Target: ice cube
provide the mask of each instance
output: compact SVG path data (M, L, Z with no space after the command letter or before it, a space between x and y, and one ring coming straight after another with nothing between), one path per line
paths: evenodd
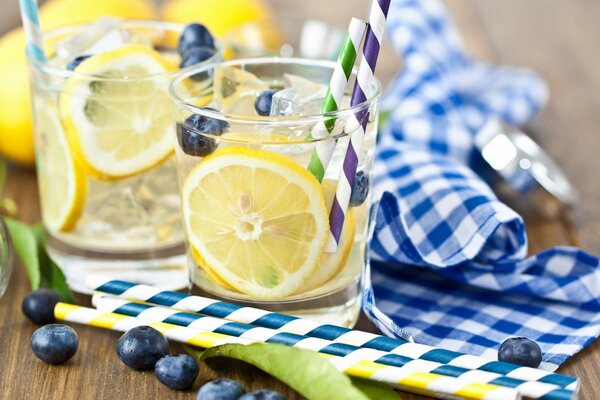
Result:
M116 37L119 33L118 29L123 23L123 19L108 16L104 16L97 19L78 34L67 38L57 43L55 49L58 56L67 60L70 60L82 54L95 54L90 51L100 47L95 45L99 42L103 42L105 48L109 42L121 39Z
M276 116L289 116L293 115L300 116L320 114L322 105L326 92L325 86L295 75L289 74L284 74L285 80L289 83L289 87L276 93L273 97L271 109L271 115Z
M238 68L230 67L216 67L214 73L214 96L213 101L222 112L230 114L248 116L256 116L257 114L254 105L257 97L261 92L269 89L269 85L261 80L256 75Z

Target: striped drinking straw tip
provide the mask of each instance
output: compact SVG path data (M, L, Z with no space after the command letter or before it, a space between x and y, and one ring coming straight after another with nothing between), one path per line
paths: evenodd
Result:
M579 384L577 378L527 367L522 367L503 362L491 360L396 339L328 324L322 324L309 320L250 307L244 307L208 298L164 290L159 288L91 275L87 280L88 287L93 290L127 299L135 300L224 319L231 321L312 337L330 340L334 342L384 351L402 356L412 360L420 360L443 364L432 372L453 374L458 377L465 374L476 374L481 371L495 373L501 376L490 382L517 387L523 391L523 385L538 389L537 383L549 384L565 390L563 399L573 398L573 392L578 392ZM540 397L548 393L540 390ZM542 385L541 389L548 389L547 385Z
M342 171L331 208L329 217L330 235L326 250L328 252L335 252L338 246L348 207L363 145L365 132L369 118L369 111L362 108L346 121L345 132L350 134L350 139L345 150ZM369 22L366 34L360 63L350 103L352 107L356 107L374 96L375 78L374 74L381 46L386 19L390 4L390 0L373 0L369 17Z
M433 374L416 372L406 368L388 367L364 360L332 356L321 354L337 369L350 376L386 383L402 390L420 393L441 398L464 398L476 400L482 399L491 400L505 400L520 399L519 393L514 390L494 385L467 383L455 378L451 378ZM171 340L204 348L208 348L226 344L249 344L263 342L244 338L230 336L210 331L179 326L163 322L153 322L139 318L63 303L57 303L54 311L56 319L124 332L139 326L148 325L158 330Z
M133 302L108 295L96 294L93 298L93 303L99 311L120 314L139 318L152 322L163 322L181 326L264 342L277 343L330 355L370 361L379 364L396 367L406 367L416 372L429 373L454 377L461 373L460 380L477 384L493 384L514 389L527 399L539 399L542 393L545 400L553 399L558 400L573 398L573 393L557 386L540 382L533 384L515 379L503 379L501 374L481 371L477 373L461 368L448 368L443 364L430 361L416 360L379 350L372 349L337 343L327 340L295 334L229 321L224 319L183 312L170 308L143 303Z
M330 81L328 89L321 110L323 114L337 111L341 104L349 78L351 73L367 26L366 22L352 18ZM309 172L315 176L320 183L323 180L326 168L329 163L335 144L333 140L319 140L327 137L333 129L335 125L335 118L326 118L314 126L307 139L317 139L310 161L307 168Z
M44 52L43 41L41 31L37 1L35 0L19 0L20 11L24 30L27 40L27 53L30 58L41 63L46 63L46 57Z

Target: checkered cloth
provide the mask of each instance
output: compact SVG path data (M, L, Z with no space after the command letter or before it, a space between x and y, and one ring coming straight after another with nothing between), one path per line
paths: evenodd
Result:
M475 134L490 117L496 116L511 124L522 124L534 116L547 100L547 89L542 80L530 71L489 65L474 61L465 54L458 34L442 4L437 0L394 0L391 5L386 30L391 43L403 57L404 69L391 86L382 103L382 110L390 112L389 122L382 128L374 170L374 193L379 201L374 208L375 226L371 247L371 274L365 273L364 308L368 316L387 334L402 336L402 327L417 342L495 359L499 344L508 337L525 336L539 343L544 353L542 368L553 370L600 334L600 260L578 249L560 246L527 259L527 239L522 218L497 198L478 173L483 173L483 162L474 145Z

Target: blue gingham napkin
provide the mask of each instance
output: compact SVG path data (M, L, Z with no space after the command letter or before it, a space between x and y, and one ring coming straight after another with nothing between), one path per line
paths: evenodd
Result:
M401 335L400 327L412 335L416 342L495 359L499 344L508 337L525 336L539 343L544 354L542 368L552 370L600 335L600 260L581 250L569 247L558 247L527 258L527 239L522 218L499 200L477 173L483 171L483 163L474 145L475 134L490 117L495 116L514 125L525 123L538 112L547 99L547 90L543 81L531 71L490 65L475 61L465 54L460 38L441 2L437 0L394 0L390 8L386 30L390 42L403 57L404 67L387 92L381 108L390 112L389 122L381 129L375 168L374 192L379 201L374 210L376 221L371 247L371 274L365 273L364 310L377 326L387 334Z

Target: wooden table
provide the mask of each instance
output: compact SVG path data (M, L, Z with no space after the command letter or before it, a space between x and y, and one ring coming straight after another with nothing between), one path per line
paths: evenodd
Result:
M587 0L471 0L452 0L447 2L465 38L466 44L473 54L489 61L531 66L547 79L553 95L548 108L528 127L529 131L565 169L581 193L581 201L574 213L567 218L548 220L527 216L531 251L535 252L553 245L572 244L580 246L595 254L600 254L600 188L597 177L600 170L600 76L596 62L600 62L600 3ZM167 398L194 399L196 391L182 392L172 391L158 383L151 372L133 372L117 360L114 349L119 334L81 326L76 326L80 339L80 350L74 359L62 366L49 366L36 359L30 350L29 341L35 326L26 320L19 310L22 299L28 291L28 282L21 266L17 265L8 291L0 301L0 399L136 399ZM227 361L202 368L201 378L196 385L217 375L233 377L242 381L247 389L272 388L287 394L290 399L299 398L296 394L265 374L245 365ZM28 222L36 222L40 218L36 182L33 172L11 168L5 195L16 200L20 210L20 218ZM597 366L600 362L600 345L596 342L564 365L559 372L576 375L582 379L582 399L594 399L600 387L600 377L597 373ZM343 23L351 15L363 15L365 1L353 0L340 9L335 7L338 2L323 2L319 0L306 0L302 2L273 2L274 6L289 14L307 15L307 10L317 10L318 5L332 10L312 16L328 15L332 21ZM380 61L379 74L387 82L398 66L398 59L387 50ZM363 329L374 329L363 317L358 325ZM403 399L417 399L416 395L403 395Z

